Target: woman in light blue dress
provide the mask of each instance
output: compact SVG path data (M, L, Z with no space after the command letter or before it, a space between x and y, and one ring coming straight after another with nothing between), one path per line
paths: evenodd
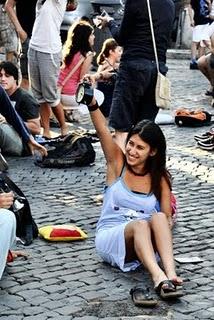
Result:
M159 126L153 122L148 120L144 120L139 123L128 132L124 154L115 142L113 137L108 128L104 117L100 111L94 98L89 106L88 106L92 120L100 140L103 151L107 162L106 187L101 215L97 225L96 236L96 250L103 260L114 266L118 267L123 271L135 270L142 263L151 275L156 291L164 299L181 297L183 295L182 288L182 280L176 275L173 253L171 228L172 222L171 189L170 175L166 168L166 144L164 135ZM159 265L156 258L158 254L162 262L163 270Z

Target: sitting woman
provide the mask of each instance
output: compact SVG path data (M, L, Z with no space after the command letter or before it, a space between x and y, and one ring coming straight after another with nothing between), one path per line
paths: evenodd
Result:
M127 137L124 154L115 142L106 124L105 118L100 111L94 98L88 108L94 125L100 140L107 164L106 187L101 216L97 225L95 242L97 251L103 260L125 272L136 269L141 264L148 269L153 281L156 292L164 299L175 298L182 296L182 280L176 274L173 252L171 228L172 223L171 188L170 175L166 168L166 142L163 133L158 125L151 121L147 120L142 121L132 128ZM156 251L162 261L163 269L158 265Z
M97 73L101 75L103 71L108 71L112 73L112 76L108 79L101 78L97 83L97 89L98 89L103 92L105 98L103 103L100 107L100 109L104 116L107 117L109 116L113 93L116 79L117 69L118 69L121 56L122 52L122 49L113 38L108 38L110 39L105 40L102 47L101 51L97 58L97 63L99 67L98 68Z
M58 86L61 91L61 101L64 107L65 116L68 121L75 120L75 112L76 114L76 120L79 120L80 115L81 111L81 107L76 103L75 96L76 90L79 83L85 74L89 72L94 55L92 49L94 42L94 32L93 28L90 24L85 21L81 20L70 27L68 34L67 39L63 48L63 65L62 65L58 81Z
M16 238L16 221L15 214L11 211L9 209L13 203L14 199L14 196L12 192L3 193L0 193L0 281L1 279L7 262L12 262L15 258L20 256L23 257L27 257L27 256L24 252L18 251L10 251L11 247L15 244Z

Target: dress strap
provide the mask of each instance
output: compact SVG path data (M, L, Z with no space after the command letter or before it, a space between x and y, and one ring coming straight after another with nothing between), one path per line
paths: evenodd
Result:
M126 165L124 161L120 174L119 177L123 177L125 172Z

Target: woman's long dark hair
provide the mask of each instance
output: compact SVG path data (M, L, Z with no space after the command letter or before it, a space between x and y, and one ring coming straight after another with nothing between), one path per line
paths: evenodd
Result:
M164 177L171 190L171 176L166 167L166 141L163 133L159 126L153 122L149 120L142 120L130 130L127 137L126 144L129 140L134 134L138 134L140 138L152 148L157 153L153 156L150 156L147 160L145 164L145 169L144 167L145 172L149 172L151 176L151 188L150 192L153 192L158 200L160 201L161 197L161 179Z
M84 21L80 21L71 26L68 32L67 39L63 48L63 63L67 66L69 66L72 61L73 58L76 53L79 52L85 57L88 52L92 50L92 49L89 42L89 37L93 31L93 28L88 22Z

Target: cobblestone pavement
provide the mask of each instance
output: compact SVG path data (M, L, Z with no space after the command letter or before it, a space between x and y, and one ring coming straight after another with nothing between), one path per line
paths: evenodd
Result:
M177 264L178 273L185 279L185 296L176 302L165 302L160 300L157 307L152 309L135 307L132 302L129 293L130 288L140 282L145 287L152 286L151 280L146 272L142 269L129 273L124 273L103 263L94 251L94 241L95 225L100 213L100 203L96 201L96 196L100 194L103 189L105 164L99 143L94 144L97 153L95 165L85 168L75 168L67 170L55 169L44 169L34 166L31 158L12 158L8 159L10 167L9 174L23 190L29 198L34 218L39 226L52 223L67 223L71 221L88 232L88 239L84 241L61 243L49 243L41 239L36 239L30 247L24 248L29 255L28 261L18 260L8 266L0 285L0 310L1 320L39 320L54 319L58 320L133 319L207 319L214 319L214 292L213 231L214 223L213 219L214 209L214 171L213 167L214 153L197 149L193 137L196 132L204 132L210 127L205 127L197 129L189 128L179 128L174 125L162 126L167 138L168 146L168 166L173 176L173 188L178 200L179 211L177 224L174 233L174 248L176 257L200 257L202 262ZM209 111L214 113L214 109L209 106L211 100L203 95L207 87L207 80L197 71L188 69L188 60L169 60L168 64L170 68L169 75L173 85L173 108L181 107L204 107ZM89 123L85 120L85 127L90 127Z

